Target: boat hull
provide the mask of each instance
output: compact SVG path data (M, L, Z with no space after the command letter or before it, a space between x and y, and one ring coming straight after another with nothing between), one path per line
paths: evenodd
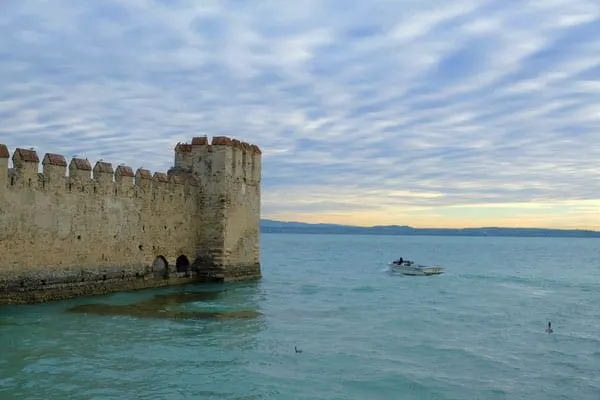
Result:
M396 264L392 264L392 270L401 274L411 276L425 276L440 275L444 273L444 269L441 267L414 266L401 266Z

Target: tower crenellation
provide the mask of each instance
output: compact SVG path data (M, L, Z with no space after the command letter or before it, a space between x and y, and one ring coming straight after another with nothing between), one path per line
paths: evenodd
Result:
M13 154L13 158L12 158L15 171L18 178L17 186L21 187L36 188L38 180L39 158L35 150L29 149L17 148Z
M135 184L139 189L144 190L148 190L151 188L152 184L152 175L150 171L146 169L140 168L139 167L136 171L135 178Z
M131 167L124 165L120 165L116 167L114 180L120 186L134 186L135 182L135 175Z
M101 161L97 161L93 169L93 179L100 184L108 185L113 182L114 176L114 170L112 164L108 162Z
M91 164L89 160L80 158L73 157L70 162L68 170L70 183L88 184L91 178L92 169Z
M169 183L169 179L166 173L160 172L155 172L152 177L153 184L153 188L154 188L156 192L158 192L162 194L166 193L170 188Z
M64 188L66 183L67 163L65 157L59 154L46 153L42 161L43 169L43 180L45 186L54 190L59 190Z
M93 193L99 193L104 194L113 193L118 196L119 192L114 184L114 171L113 167L111 163L101 160L96 162L92 170L92 180L91 184Z

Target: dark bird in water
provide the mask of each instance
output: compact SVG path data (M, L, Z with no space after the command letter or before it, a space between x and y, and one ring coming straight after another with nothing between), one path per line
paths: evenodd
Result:
M545 328L545 332L549 334L553 332L553 330L551 326L551 321L549 321L546 330Z
M302 350L298 349L295 345L294 348L296 353L302 353Z

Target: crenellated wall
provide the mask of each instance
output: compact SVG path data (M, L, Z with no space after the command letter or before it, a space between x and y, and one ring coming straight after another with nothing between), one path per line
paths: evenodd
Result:
M9 164L9 151L5 145L0 145L0 303L16 303L33 302L196 281L229 281L260 278L260 244L259 231L260 209L261 152L257 146L225 137L214 137L211 142L205 137L197 137L189 144L178 143L175 149L175 164L167 173L136 169L123 165L116 166L101 160L92 165L87 159L74 158L68 163L63 155L48 153L43 156L41 174L39 156L33 149L16 148L12 155L12 169Z

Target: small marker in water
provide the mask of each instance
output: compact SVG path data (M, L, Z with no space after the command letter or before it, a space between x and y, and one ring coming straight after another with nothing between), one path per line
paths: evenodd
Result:
M549 334L553 332L553 330L551 326L551 320L550 322L549 320L548 325L545 331L546 332Z

